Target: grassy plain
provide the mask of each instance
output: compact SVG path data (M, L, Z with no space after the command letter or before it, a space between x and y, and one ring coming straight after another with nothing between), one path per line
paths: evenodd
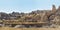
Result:
M17 28L5 27L0 27L0 30L60 30L60 28Z

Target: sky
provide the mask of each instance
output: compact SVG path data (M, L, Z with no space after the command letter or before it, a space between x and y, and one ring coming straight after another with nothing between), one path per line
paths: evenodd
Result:
M15 12L25 12L26 13L37 10L44 10L51 9L53 4L57 7L60 5L60 0L0 0L0 12L4 12L8 13Z

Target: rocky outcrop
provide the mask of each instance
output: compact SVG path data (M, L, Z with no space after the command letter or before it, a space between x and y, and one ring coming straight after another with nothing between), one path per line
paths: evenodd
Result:
M52 7L52 10L41 10L33 11L30 13L23 13L13 12L8 14L6 13L0 13L0 19L3 20L3 19L8 20L19 20L21 23L21 21L26 22L47 22L48 23L47 26L52 27L56 27L54 26L60 25L60 5L57 10L54 4ZM20 25L16 25L18 26L14 26L17 27L22 26ZM43 27L44 27L44 26L43 25Z

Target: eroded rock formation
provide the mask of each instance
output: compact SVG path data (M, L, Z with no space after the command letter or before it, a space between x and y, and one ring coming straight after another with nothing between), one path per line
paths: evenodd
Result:
M33 11L31 13L17 13L17 12L14 12L9 14L6 14L6 13L0 13L0 18L1 20L17 20L21 22L23 21L23 22L47 22L47 23L43 23L43 25L45 25L45 26L42 27L48 26L48 27L54 27L58 25L60 25L60 6L58 7L58 9L56 9L55 5L52 6L52 10L42 10L40 11L41 10ZM36 27L36 26L43 26L41 25L42 23L41 24L35 24L34 26ZM28 24L28 25L26 25L28 27L28 26L30 27L33 26L32 24ZM17 26L22 26L18 24L17 26L15 26L16 28ZM24 26L25 26L25 23ZM46 24L46 25L45 25Z

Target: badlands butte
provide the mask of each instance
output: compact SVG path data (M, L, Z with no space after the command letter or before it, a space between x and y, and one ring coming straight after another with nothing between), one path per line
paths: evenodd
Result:
M8 14L3 12L0 12L0 27L4 27L17 28L60 28L60 6L56 9L55 5L52 5L52 9L50 10L41 10L33 11L29 13L22 13L24 12L20 13L18 12L13 12Z

